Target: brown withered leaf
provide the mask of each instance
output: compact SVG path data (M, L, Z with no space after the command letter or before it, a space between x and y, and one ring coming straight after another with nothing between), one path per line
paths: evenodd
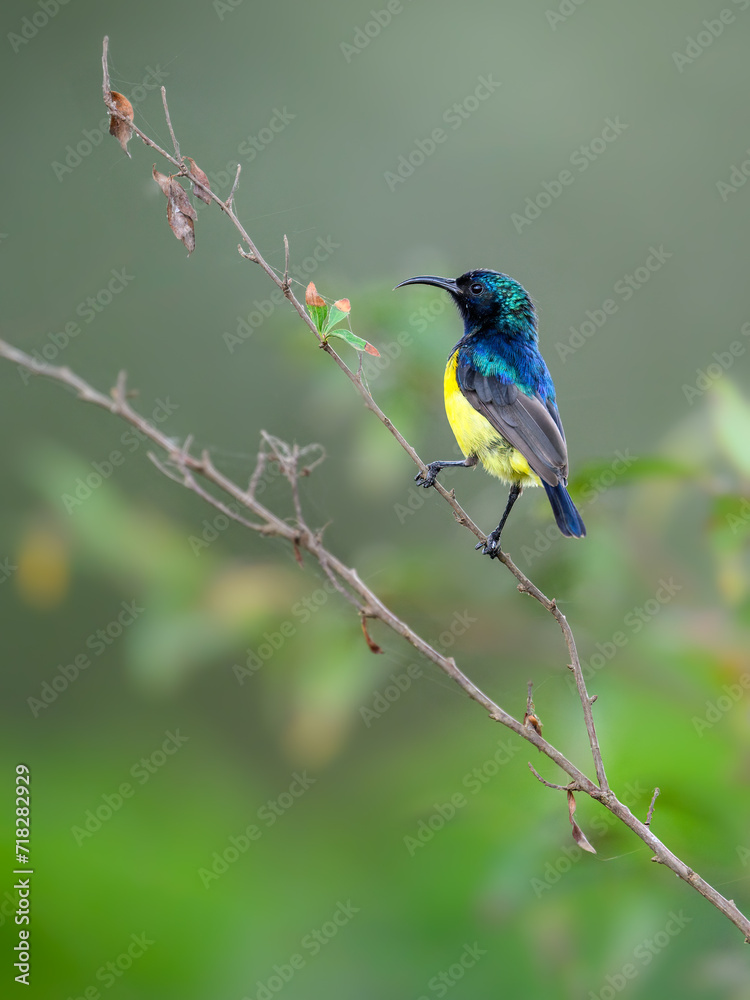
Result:
M127 148L128 143L132 135L132 129L130 125L134 118L134 110L130 101L123 95L114 91L110 91L110 99L120 113L126 117L128 121L124 121L114 115L110 115L110 126L109 131L111 135L117 138L124 152L130 157L131 155Z
M190 255L195 248L194 221L197 217L197 213L189 200L187 193L175 177L162 174L156 170L155 164L152 169L153 176L168 200L167 209L167 215L168 223L174 234L183 244Z
M209 180L206 174L196 163L191 157L185 157L191 166L191 172L200 184L206 188L210 189L210 185ZM202 189L204 188L193 183L193 191L194 195L207 204L211 203L211 199L207 192Z
M169 197L170 182L171 178L157 171L155 165L152 166L152 174L154 179L159 185L165 196Z
M349 299L343 298L333 303L333 308L337 309L343 313L348 314L351 310L351 304Z
M585 851L595 854L597 853L595 849L590 843L574 819L574 814L576 810L576 805L573 793L570 789L567 793L568 799L569 813L569 817L573 830L573 837L577 844Z
M326 304L324 299L318 294L315 284L311 280L306 289L305 301L307 306L321 307L325 307Z
M362 617L361 622L364 637L370 651L375 654L381 654L385 651L371 638L368 631L365 617Z

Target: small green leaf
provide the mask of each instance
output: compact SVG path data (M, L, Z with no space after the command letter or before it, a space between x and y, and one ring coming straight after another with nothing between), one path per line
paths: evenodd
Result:
M339 323L346 318L347 313L342 311L334 304L330 308L323 332L326 336Z
M348 344L357 350L365 352L375 356L380 356L376 348L371 344L365 340L359 337L347 329L340 329L338 330L331 330L326 337L326 341L332 337L336 337L343 340Z

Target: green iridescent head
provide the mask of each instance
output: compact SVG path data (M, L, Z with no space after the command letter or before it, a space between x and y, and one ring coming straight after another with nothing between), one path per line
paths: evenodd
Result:
M450 293L463 318L467 334L492 328L507 335L531 339L536 339L536 316L532 301L524 288L514 279L503 273L487 269L478 269L467 272L456 279L449 279L433 276L419 276L402 281L397 287L412 284L427 284L442 288Z

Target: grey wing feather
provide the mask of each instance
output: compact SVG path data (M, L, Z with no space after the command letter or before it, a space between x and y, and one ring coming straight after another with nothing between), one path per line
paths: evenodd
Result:
M545 482L552 486L566 482L568 471L567 449L557 409L552 402L544 403L539 396L529 397L516 387L491 376L484 376L471 366L459 364L459 385L467 401L514 447L523 454L532 470Z

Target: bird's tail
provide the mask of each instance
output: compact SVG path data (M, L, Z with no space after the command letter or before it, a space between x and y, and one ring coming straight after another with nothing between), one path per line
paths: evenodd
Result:
M544 482L543 484L553 511L558 528L564 536L573 537L583 537L587 534L584 524L565 486L561 483L553 487Z

